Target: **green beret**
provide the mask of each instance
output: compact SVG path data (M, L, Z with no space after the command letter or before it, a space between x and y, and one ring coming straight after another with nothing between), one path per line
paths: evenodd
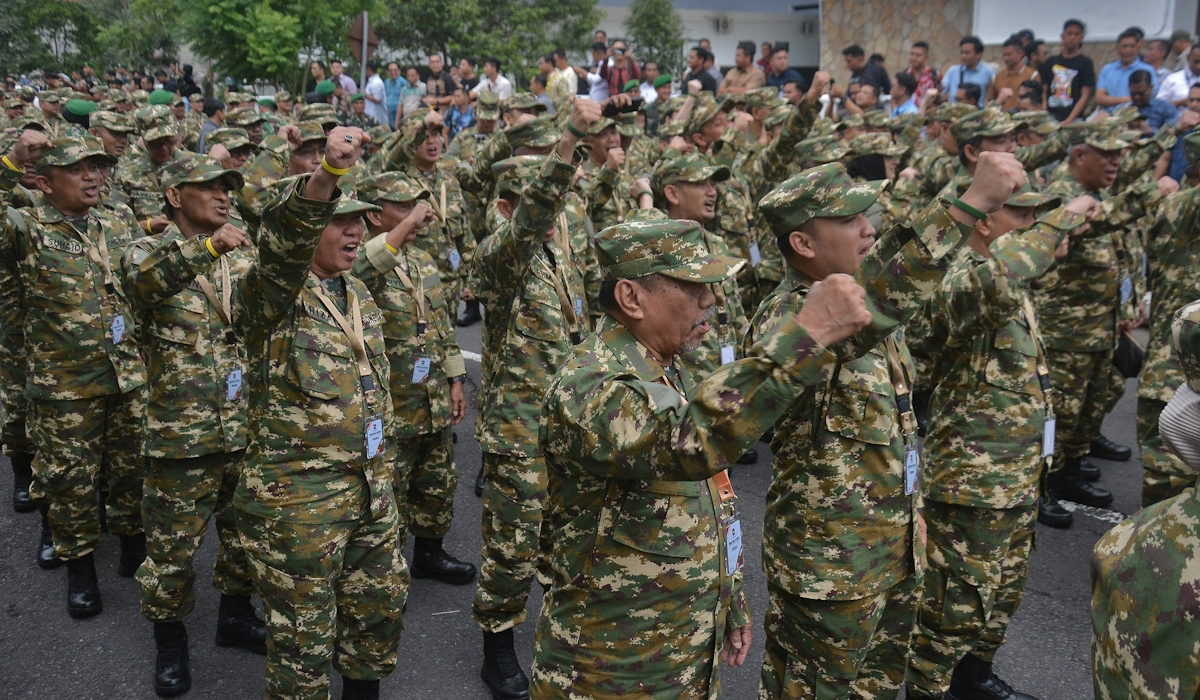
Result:
M717 283L734 276L747 263L740 258L711 254L705 242L704 233L697 222L684 220L641 220L626 222L606 228L596 236L597 256L604 280L635 279L654 274L659 274L682 281L701 283Z
M148 103L151 105L169 105L174 97L174 93L163 90L155 90L148 95Z
M654 172L651 179L651 184L655 194L662 196L666 186L680 182L695 183L711 179L715 182L726 181L731 175L730 169L723 165L715 165L703 154L694 151L693 153L669 160L664 161Z
M260 97L257 101L259 105L264 105L272 107L277 107L277 103L274 97Z
M89 100L76 99L72 99L67 101L65 108L71 114L77 116L85 116L90 114L96 110L97 104Z
M974 138L981 137L985 138L1001 136L1012 133L1017 128L1006 112L998 107L993 106L974 111L952 122L950 127L952 136L959 148L963 147L966 143Z
M846 217L866 211L877 199L881 190L888 184L888 180L856 183L849 177L841 163L831 163L807 170L787 180L764 197L759 204L760 211L774 235L786 234L799 229L805 223L814 218Z
M389 171L362 180L357 185L359 198L365 202L376 203L383 201L402 203L431 197L427 187L420 181L401 171Z
M365 96L361 93L355 93L350 96L349 100L351 103L361 101L365 101Z
M622 89L622 92L628 92L632 90L638 89L639 85L638 81L635 79L630 79L626 83Z
M73 136L53 140L50 148L42 153L35 165L35 169L39 172L50 166L63 167L73 165L83 160L91 158L99 158L109 165L116 164L117 158L107 153L98 139Z
M661 74L653 80L652 86L655 88L670 84L672 81L672 76L668 74Z
M160 187L164 194L168 188L186 184L196 184L205 183L222 178L229 189L240 189L244 183L244 177L236 170L223 168L217 160L207 155L190 154L171 161L163 168L160 177Z
M175 119L169 108L163 105L152 105L139 108L134 113L134 120L138 131L141 135L143 140L147 142L166 137L178 135L178 127Z
M333 81L327 79L318 82L315 87L314 91L322 95L330 95L334 93L335 87Z
M525 155L511 157L494 163L491 167L491 171L496 183L496 191L497 195L509 193L520 195L528 184L539 174L547 160L545 156L533 155Z

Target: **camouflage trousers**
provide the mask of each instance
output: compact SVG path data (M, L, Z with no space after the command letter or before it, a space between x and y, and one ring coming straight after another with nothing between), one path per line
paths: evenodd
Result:
M540 552L548 552L549 526L544 527L543 513L548 497L548 477L543 457L530 458L484 453L485 486L482 496L482 564L478 586L472 605L472 614L483 630L489 632L500 632L523 623L526 617L526 605L531 587L540 565Z
M381 679L394 671L402 626L401 612L408 593L409 571L397 543L399 517L393 505L383 515L365 513L360 519L326 523L298 523L265 519L239 510L237 514L239 534L262 602L268 630L266 678L267 698L329 699L331 667L345 677L361 680Z
M450 531L453 515L453 500L458 481L458 473L455 465L452 428L448 426L437 432L398 438L395 465L394 490L401 524L398 547L403 548L407 530L419 538L440 539Z
M214 518L218 537L218 551L213 570L213 586L224 595L249 596L255 591L248 564L238 535L232 497L241 475L241 464L245 450L230 453L217 453L189 459L170 459L150 458L145 480L142 510L146 536L147 557L137 572L137 579L142 588L141 611L144 617L153 622L181 621L193 611L195 570L192 562L204 538L210 518Z
M921 594L921 579L911 573L887 590L857 600L819 600L797 597L768 582L769 600L765 623L766 643L758 700L785 698L791 700L874 700L897 697L904 680L905 667Z
M50 524L57 555L64 560L78 559L94 550L101 536L96 484L102 475L109 491L105 506L108 531L118 535L142 534L143 459L141 446L146 395L144 386L126 393L72 401L40 400L33 402L33 436L37 451L34 467L33 496L48 500Z
M1146 507L1177 495L1196 483L1198 476L1177 457L1166 449L1159 433L1159 416L1168 403L1160 400L1138 397L1137 427L1140 457L1144 469L1142 499L1142 506Z
M954 505L926 500L924 514L928 527L928 566L925 573L924 591L906 677L908 684L930 696L939 697L949 689L950 676L957 664L969 653L989 663L1003 642L1009 625L1021 602L1027 578L1037 516L1037 503L1010 509L993 509Z
M9 455L33 455L36 449L28 427L29 403L26 397L26 372L23 334L5 334L0 340L4 344L0 351L0 407L3 411L3 421L0 427L0 441L3 445L5 453Z
M1054 391L1056 420L1056 445L1053 467L1054 472L1062 468L1066 459L1082 457L1090 453L1090 442L1099 435L1102 421L1108 409L1112 386L1112 353L1108 351L1096 352L1070 352L1046 348L1052 387Z

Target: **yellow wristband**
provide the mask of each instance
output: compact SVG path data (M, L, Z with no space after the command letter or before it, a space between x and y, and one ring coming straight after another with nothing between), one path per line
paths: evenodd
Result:
M5 156L0 156L0 158L6 167L16 172L24 172L23 169L16 166Z
M385 246L389 252L393 255L395 255L399 253L398 249L385 242Z
M151 220L149 217L145 222L145 227L148 233L153 234L153 232L151 226Z
M343 176L351 170L351 167L343 168L334 168L327 162L323 155L322 162L322 167L329 173L339 177Z
M205 245L207 249L214 259L221 257L219 253L216 251L211 242L211 238L205 238Z

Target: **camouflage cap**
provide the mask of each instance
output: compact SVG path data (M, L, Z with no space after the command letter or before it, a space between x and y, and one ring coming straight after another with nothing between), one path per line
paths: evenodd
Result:
M587 132L590 135L598 135L608 128L617 126L615 120L607 117L602 117L599 120L590 126Z
M40 115L25 115L18 118L13 122L12 127L17 132L31 129L39 131L45 131L46 127Z
M1183 149L1186 163L1190 164L1200 160L1200 130L1193 130L1183 137Z
M1115 125L1111 127L1105 126L1103 122L1091 122L1092 127L1087 130L1083 143L1098 150L1108 152L1124 150L1130 148L1130 143L1120 138L1119 126Z
M709 252L704 240L703 231L697 222L684 220L643 220L627 222L609 227L600 232L596 238L597 254L604 280L635 279L652 274L660 274L677 280L700 283L716 283L732 277L747 263L737 257L715 255Z
M198 92L191 94L188 98L189 102L194 103L203 103L205 99L203 93Z
M868 155L874 155L898 157L907 149L904 145L894 143L890 133L878 132L861 134L853 138L847 145L847 158L853 159Z
M1115 124L1125 125L1137 120L1145 118L1134 104L1129 104L1109 112L1109 117L1106 121Z
M118 159L105 151L101 142L97 139L71 136L52 140L50 148L42 153L35 165L35 169L40 172L48 167L65 167L90 158L99 158L109 165L115 164Z
M133 114L134 123L143 140L147 142L166 137L178 135L178 127L175 119L169 108L163 105L153 105L139 108Z
M703 154L694 151L693 153L665 161L658 166L651 178L651 185L656 195L662 195L666 186L680 182L692 183L701 182L711 178L715 182L720 182L728 179L731 175L730 169L723 165L715 165Z
M371 144L378 145L390 135L391 131L386 125L377 125L377 126L370 128L367 132L371 140Z
M25 103L18 97L11 97L3 101L3 108L8 109L22 109L25 107Z
M477 120L496 120L499 116L499 99L497 93L487 92L482 92L477 95L475 112Z
M681 121L667 121L660 124L657 130L657 135L660 140L668 140L675 136L684 136L686 127L686 123Z
M890 120L888 127L892 133L900 133L910 126L924 126L929 124L931 120L928 116L917 113L907 113L909 114L898 115Z
M301 143L318 140L323 141L327 140L327 136L321 123L316 121L299 121L296 125L300 132Z
M828 136L836 134L838 124L826 117L817 119L813 124L807 137L811 138L821 136Z
M416 121L423 120L426 115L431 111L428 107L422 107L411 112L406 112L401 119L401 124L406 126Z
M617 127L618 133L622 136L631 138L644 135L644 132L637 121L637 115L634 111L621 114L617 121Z
M110 91L111 99L116 103L129 103L133 101L130 95L120 90L113 91Z
M858 128L860 129L865 127L865 116L861 114L850 114L840 120L836 125L835 130L840 131L850 128Z
M174 97L174 94L165 90L159 89L150 93L148 97L148 103L151 105L169 105L172 101Z
M160 177L160 187L164 194L168 188L186 184L198 184L208 182L222 178L229 189L240 189L244 183L244 177L236 170L223 168L217 160L207 155L192 154L172 160L163 168Z
M276 92L274 96L276 102L285 101L294 101L294 98L290 92L285 90L281 90Z
M205 138L205 142L206 148L210 148L215 145L220 145L232 152L239 148L252 146L247 133L243 128L222 128L209 133Z
M533 109L542 112L548 111L546 105L538 101L536 96L528 92L515 92L503 101L502 105L505 110L524 109Z
M1031 130L1043 136L1049 135L1058 130L1058 122L1052 118L1048 112L1043 110L1034 110L1036 111L1020 112L1010 116L1018 131Z
M38 101L50 104L56 104L62 101L61 97L57 92L48 90L38 94Z
M37 92L32 86L23 85L18 87L16 91L17 95L25 101L30 102L37 96Z
M1200 301L1194 301L1179 309L1174 315L1171 328L1172 332L1171 343L1173 350L1179 359L1189 387L1194 391L1200 392Z
M430 193L423 183L401 171L389 171L362 180L357 183L358 197L363 201L373 203L384 201L402 203L430 197Z
M1028 179L1022 186L1010 196L1004 205L1016 208L1050 208L1059 206L1062 201L1061 197L1045 193L1039 192Z
M885 110L878 109L866 112L864 116L864 125L871 128L888 128L891 122L891 118Z
M135 89L130 96L135 103L142 105L149 105L149 92L139 89Z
M679 111L686 100L686 96L680 95L671 98L661 105L659 112L660 119L665 119Z
M505 131L505 136L513 150L521 147L532 148L544 148L557 144L561 138L561 132L554 117L548 116L541 116L521 124L509 127Z
M169 103L172 106L181 106L185 104L185 99L181 96L176 94L172 94L172 98Z
M1006 112L997 107L988 107L981 110L977 110L952 122L950 127L952 137L960 148L973 138L980 137L987 138L1000 136L1012 133L1016 128Z
M760 211L770 227L777 234L795 231L812 218L827 218L851 216L865 211L876 201L881 190L887 186L888 180L856 183L849 177L842 163L831 163L807 170L787 180L764 197L759 204Z
M496 191L497 195L509 193L520 195L528 184L537 176L546 161L545 156L531 155L524 155L511 157L495 163L490 167L496 183Z
M342 194L338 201L333 216L340 216L356 214L360 215L367 212L374 211L381 211L381 207L359 199L356 190L352 189L343 189Z
M727 113L734 108L734 103L726 98L717 100L707 93L701 93L693 109L688 122L687 133L697 133L705 125L721 113Z
M977 110L975 106L970 104L954 102L946 102L939 106L935 111L933 118L936 121L950 123L960 118Z
M773 108L764 121L765 128L774 128L784 124L792 112L792 108L785 104Z
M226 116L226 123L236 127L246 127L266 121L266 117L260 114L252 107L242 107L231 111Z
M764 87L748 90L745 94L745 103L747 108L751 109L762 106L769 106L774 107L783 104L783 100L779 97L779 93L778 89L771 87Z
M798 143L794 149L798 163L802 165L812 162L818 164L832 163L843 159L847 153L847 149L841 146L840 140L834 135L810 137Z
M323 125L331 124L336 125L340 123L333 105L324 103L307 104L299 110L298 115L299 119L303 121L315 121Z

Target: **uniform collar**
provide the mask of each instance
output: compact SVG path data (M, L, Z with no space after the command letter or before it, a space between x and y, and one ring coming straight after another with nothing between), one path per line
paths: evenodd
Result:
M632 370L640 379L648 381L657 381L666 375L663 366L644 345L639 342L630 330L615 320L612 316L605 314L601 319L596 330L601 339L617 358L621 365Z
M37 206L37 218L39 222L48 224L61 222L73 217L69 217L52 206L45 197L41 197L41 201ZM86 217L90 219L95 206L88 210Z
M796 291L803 288L806 291L812 287L817 281L806 274L790 266L785 262L784 266L785 274L784 280L789 289Z

